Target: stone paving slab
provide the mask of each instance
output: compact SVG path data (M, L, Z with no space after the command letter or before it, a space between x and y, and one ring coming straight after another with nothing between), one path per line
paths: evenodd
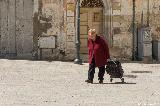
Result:
M125 72L125 82L127 83L122 84L120 79L114 79L112 84L108 75L106 73L105 77L104 84L98 84L97 76L98 70L96 69L94 84L88 84L83 81L87 78L88 64L78 65L74 64L71 62L66 62L54 61L50 62L44 61L39 61L17 60L13 60L1 59L0 62L0 106L160 106L160 64L153 64L131 63L122 63L123 68Z

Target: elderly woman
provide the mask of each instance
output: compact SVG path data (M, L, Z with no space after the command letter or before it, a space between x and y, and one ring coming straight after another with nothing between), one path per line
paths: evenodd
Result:
M98 66L99 70L98 77L99 83L103 83L104 78L103 77L105 73L105 66L107 62L107 58L108 59L110 58L108 45L105 39L103 38L105 37L98 36L96 33L95 29L90 29L88 32L88 46L89 63L88 78L88 79L84 81L88 83L93 83L94 75L96 66L97 68Z

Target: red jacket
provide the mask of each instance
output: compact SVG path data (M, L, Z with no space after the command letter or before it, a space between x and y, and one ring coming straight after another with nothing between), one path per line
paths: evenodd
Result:
M93 57L91 57L94 56L96 67L100 67L106 65L107 61L107 59L111 58L110 57L108 45L104 38L99 36L97 36L95 41L93 42L90 38L88 41L88 50L89 60L89 64L91 64L92 60ZM94 51L94 55L93 55L93 51Z

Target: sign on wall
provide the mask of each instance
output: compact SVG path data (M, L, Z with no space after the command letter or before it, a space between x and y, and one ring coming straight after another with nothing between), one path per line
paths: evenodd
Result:
M71 3L67 3L67 16L74 16L75 6L75 4Z
M39 47L42 48L52 49L55 48L55 37L53 36L48 36L46 37L45 35L44 37L40 37L39 40Z

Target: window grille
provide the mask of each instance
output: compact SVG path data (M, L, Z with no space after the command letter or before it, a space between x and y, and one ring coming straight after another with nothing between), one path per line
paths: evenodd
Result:
M81 7L87 7L91 8L96 7L103 7L103 3L102 0L83 0L81 4Z

